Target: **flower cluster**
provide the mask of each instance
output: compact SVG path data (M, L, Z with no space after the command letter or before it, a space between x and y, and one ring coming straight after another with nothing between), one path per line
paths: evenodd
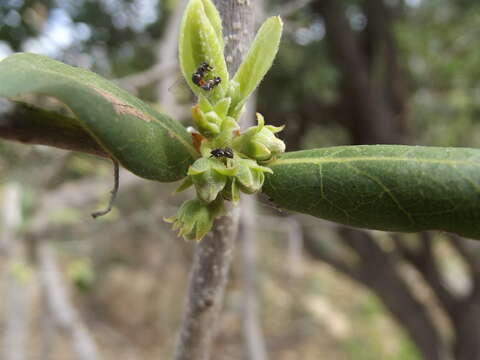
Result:
M272 172L267 163L285 151L285 144L275 135L284 128L264 124L263 115L257 114L258 124L241 132L238 120L243 112L247 99L258 85L270 67L278 50L282 27L281 19L273 16L262 25L245 59L232 79L229 78L223 52L224 47L220 17L211 0L190 0L183 19L180 34L179 53L182 72L191 89L198 96L199 102L192 109L192 116L196 131L192 135L200 157L190 166L186 178L176 191L182 191L193 185L198 198L186 202L181 206L176 215L166 220L173 223L173 227L185 238L199 240L211 229L214 219L222 214L224 200L239 202L240 193L253 194L261 190L266 174Z

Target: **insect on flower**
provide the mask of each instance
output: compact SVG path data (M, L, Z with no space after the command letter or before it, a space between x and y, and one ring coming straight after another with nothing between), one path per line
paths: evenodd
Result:
M209 157L222 158L228 158L233 159L234 156L233 151L231 148L227 147L223 148L224 149L221 148L215 149L211 151L211 156Z
M203 62L192 75L192 82L201 88L206 91L210 91L221 83L221 77L215 77L212 79L205 79L205 75L214 69L207 63Z

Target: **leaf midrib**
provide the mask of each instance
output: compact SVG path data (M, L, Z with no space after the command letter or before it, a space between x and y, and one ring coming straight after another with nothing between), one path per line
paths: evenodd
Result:
M306 158L298 158L278 159L266 165L269 167L281 165L296 164L315 164L319 165L329 163L338 163L361 162L367 161L400 162L427 163L434 164L457 165L467 165L480 166L480 161L458 160L439 159L419 158L392 157L386 156L378 157L370 156L363 157L340 157L330 158L326 157Z

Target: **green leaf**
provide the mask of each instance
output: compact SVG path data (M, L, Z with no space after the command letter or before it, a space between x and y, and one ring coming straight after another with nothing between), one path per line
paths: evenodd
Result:
M198 154L192 145L190 136L182 125L166 116L157 112L137 98L108 81L89 71L64 64L43 56L25 53L12 55L0 62L0 97L13 97L29 93L33 93L51 96L57 98L72 110L82 128L86 129L106 151L126 168L141 177L164 182L174 181L184 177L190 164Z
M443 230L471 238L480 239L480 150L464 148L446 148L411 146L376 145L372 146L349 146L328 148L287 153L268 165L275 173L267 176L262 190L277 204L287 209L309 214L318 217L357 227L391 231L412 232L427 230Z
M231 111L235 112L236 114L230 113L233 116L238 113L248 97L256 88L272 65L274 59L278 51L283 25L279 16L273 17L266 20L259 30L251 47L243 62L232 80L232 86L230 90L230 94L232 98L232 102Z
M205 13L209 20L212 26L215 31L218 40L221 45L221 46L223 50L224 44L222 30L222 21L219 13L217 9L211 0L202 0L203 8L204 6Z
M212 9L213 4L208 4L210 0L190 0L190 1L185 11L180 30L179 47L179 57L182 73L188 84L194 93L198 95L203 94L214 104L224 96L228 87L229 77L223 52L224 46L223 40L219 32L221 32L221 22L218 13ZM192 82L192 75L204 61L206 62L214 69L207 74L206 78L221 77L221 83L211 91L205 91Z

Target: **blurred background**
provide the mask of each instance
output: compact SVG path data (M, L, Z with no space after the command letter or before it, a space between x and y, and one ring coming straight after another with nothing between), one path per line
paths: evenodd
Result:
M40 146L26 146L0 140L0 343L0 359L170 359L184 303L193 245L176 237L162 218L173 214L177 205L193 194L170 196L177 185L149 182L122 171L119 197L112 213L94 222L89 213L105 206L112 183L111 163L94 157ZM242 219L236 254L212 358L261 360L374 359L480 359L480 248L476 242L441 233L403 234L353 230L310 217L281 212L261 196L256 204L249 203ZM281 15L286 25L280 51L273 67L259 89L257 107L268 123L287 126L282 134L289 150L339 145L385 143L476 147L480 146L480 2L472 0L266 0L258 8L258 22L270 15ZM177 28L186 1L160 0L0 0L0 59L18 50L39 53L100 73L188 126L190 107L194 101L179 73L176 57ZM37 99L43 105L58 106L49 99Z

